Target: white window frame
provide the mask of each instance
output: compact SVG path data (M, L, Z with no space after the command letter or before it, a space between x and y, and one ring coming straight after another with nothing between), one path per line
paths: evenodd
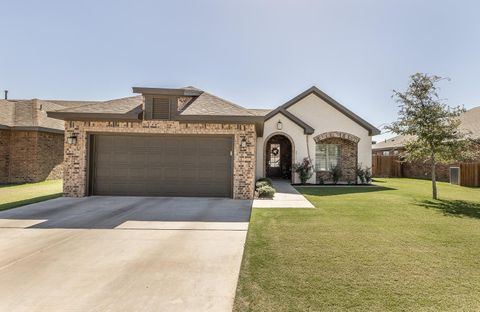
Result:
M315 171L329 171L332 166L336 166L340 163L341 155L341 144L327 144L317 143L315 150Z

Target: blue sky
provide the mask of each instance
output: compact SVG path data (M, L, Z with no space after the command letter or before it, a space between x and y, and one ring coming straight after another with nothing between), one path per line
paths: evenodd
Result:
M480 105L480 1L466 1L355 0L347 1L266 0L218 1L8 1L0 0L0 90L8 89L11 98L76 99L102 100L132 95L131 86L174 87L193 85L247 107L276 107L314 84L377 127L396 118L397 107L391 98L392 89L405 89L410 73L423 72L450 77L451 81L442 83L441 95L452 105L462 104L468 108Z

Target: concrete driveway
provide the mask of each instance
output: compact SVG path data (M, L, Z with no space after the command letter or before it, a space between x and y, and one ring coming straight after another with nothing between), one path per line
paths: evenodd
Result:
M251 208L251 201L223 199L189 198L101 197L61 198L0 212L0 311L231 311L235 292Z

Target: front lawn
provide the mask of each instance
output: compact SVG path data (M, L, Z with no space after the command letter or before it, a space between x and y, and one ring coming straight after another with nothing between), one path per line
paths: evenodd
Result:
M0 211L21 206L46 200L62 196L62 180L51 180L37 183L31 183L16 185L0 185Z
M235 302L234 311L480 311L480 189L468 188L439 183L439 196L442 200L434 201L430 199L431 190L429 181L409 179L379 179L376 184L382 188L329 187L321 188L311 187L297 188L315 205L316 209L253 209Z

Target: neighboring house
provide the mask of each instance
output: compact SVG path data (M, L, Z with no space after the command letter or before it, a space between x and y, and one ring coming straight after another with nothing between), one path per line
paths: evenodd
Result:
M13 183L36 182L48 179L60 179L63 174L63 134L64 122L47 117L46 111L64 108L64 106L54 103L34 99L32 100L0 100L0 183Z
M405 152L405 144L414 137L409 136L397 136L372 145L372 154L376 156L397 156L401 157ZM480 139L480 107L475 107L461 114L460 119L461 121L460 130L468 134L475 139ZM401 169L403 177L411 178L430 179L431 171L430 166L428 162L418 161L403 163ZM456 166L459 164L437 164L437 179L440 181L449 181L449 168L452 166Z
M64 195L78 197L92 195L196 196L214 196L253 199L255 179L262 177L286 178L298 183L298 178L292 172L292 165L308 156L319 170L308 182L315 183L328 179L326 172L337 163L343 170L345 182L356 183L355 168L360 162L364 167L371 166L371 136L380 133L377 129L315 87L311 88L274 110L247 109L193 87L175 89L134 87L133 92L142 94L138 96L47 112L49 117L65 120L65 150Z

